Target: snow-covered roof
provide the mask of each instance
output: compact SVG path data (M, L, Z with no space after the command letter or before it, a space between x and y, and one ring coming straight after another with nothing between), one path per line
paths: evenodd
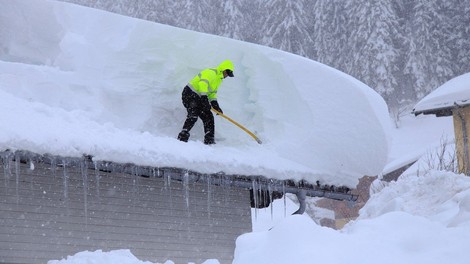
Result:
M352 77L320 63L298 56L262 46L182 29L54 1L43 1L38 7L27 1L13 1L1 8L0 76L0 148L68 156L92 155L95 159L149 166L164 166L188 169L202 173L219 173L242 175L260 175L281 180L290 179L354 187L362 176L379 174L387 162L390 121L385 100L368 86ZM264 144L258 144L242 131L220 117L216 117L216 146L202 145L203 129L198 122L191 132L190 142L185 143L175 140L187 115L181 101L181 91L188 81L202 69L216 66L225 59L231 59L235 66L235 78L226 78L219 90L218 100L225 114L255 132Z
M470 105L470 73L466 73L450 80L442 85L418 102L413 110L415 115L424 114L434 114L438 116L447 116L452 115L452 109L455 108Z

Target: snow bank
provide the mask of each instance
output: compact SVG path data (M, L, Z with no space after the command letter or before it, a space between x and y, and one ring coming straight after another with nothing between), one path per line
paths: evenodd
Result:
M115 250L107 252L103 252L102 250L98 250L93 252L88 251L80 252L72 256L68 256L66 259L58 260L54 260L48 261L48 264L91 264L108 263L131 264L152 264L151 262L141 261L132 254L130 250L126 249L120 250ZM174 262L168 261L163 264L174 264Z
M101 159L145 165L182 167L206 173L224 172L230 174L262 175L282 179L306 179L312 182L318 180L330 184L355 186L360 176L379 174L387 162L389 118L384 100L370 88L353 78L322 64L270 48L139 20L59 2L18 0L5 2L0 11L0 97L0 119L9 121L0 123L0 148L21 149L59 155L80 156L85 153ZM257 133L264 143L259 145L243 132L225 120L216 117L216 146L207 147L201 144L202 128L199 122L192 132L191 142L185 144L175 140L184 120L186 112L180 101L180 93L187 81L204 68L218 65L224 59L234 60L236 77L225 80L220 90L219 101L226 114Z
M415 175L406 175L399 178L397 182L392 182L379 192L373 195L367 203L361 210L359 219L372 218L391 212L400 211L427 218L432 221L438 222L446 226L451 227L463 225L470 227L470 209L469 205L470 197L470 177L463 175L459 175L449 172L431 171L419 177Z
M146 261L142 261L138 259L132 254L130 250L126 249L119 250L114 250L107 252L103 252L102 250L98 250L93 252L87 251L80 252L74 255L61 260L51 260L46 264L104 264L108 263L125 264L153 264L152 262ZM203 262L202 264L220 264L218 260L212 259ZM162 264L174 264L174 261L169 260Z
M391 184L372 196L361 212L359 219L350 223L340 231L318 226L307 216L290 216L269 231L251 233L240 236L237 241L234 264L257 263L295 263L299 264L316 263L383 263L425 263L430 264L451 263L466 264L470 256L466 247L470 239L470 177L446 172L433 171L425 176L418 177L410 175Z
M441 117L437 118L432 115L423 115L415 116L411 113L402 117L400 121L400 127L391 130L391 141L388 162L382 173L386 174L420 159L420 157L438 153L438 148L444 145L450 146L454 144L454 133L452 117ZM416 173L416 170L423 170L425 164L420 163L410 169L411 173ZM422 160L425 163L428 161Z

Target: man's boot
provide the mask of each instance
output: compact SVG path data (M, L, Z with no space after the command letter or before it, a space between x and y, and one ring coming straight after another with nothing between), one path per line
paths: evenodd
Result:
M205 133L204 140L204 144L209 145L215 144L215 136L213 123L209 123L209 126L205 127Z
M184 130L182 130L178 135L178 140L185 142L188 142L190 135L190 133L188 131Z
M214 138L215 137L205 137L204 140L204 144L209 145L216 144Z

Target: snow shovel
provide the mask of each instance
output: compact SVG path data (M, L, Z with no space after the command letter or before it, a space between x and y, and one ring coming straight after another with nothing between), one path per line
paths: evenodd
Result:
M212 111L226 119L232 123L237 126L248 134L255 140L258 142L256 143L262 144L261 140L253 133L240 124L235 121L222 113L213 108L211 108Z

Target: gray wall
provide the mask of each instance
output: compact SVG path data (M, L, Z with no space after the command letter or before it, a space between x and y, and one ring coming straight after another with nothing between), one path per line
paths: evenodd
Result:
M100 172L85 169L39 163L34 163L34 169L31 165L13 161L3 163L3 176L0 170L0 262L27 263L43 263L52 259L61 259L81 251L128 249L140 259L163 263L167 260L172 260L176 263L185 263L190 262L200 263L207 259L216 258L222 263L232 263L236 237L251 230L249 191L240 189L231 189L218 186L188 182L168 181L168 178L153 177L147 178L127 174Z

